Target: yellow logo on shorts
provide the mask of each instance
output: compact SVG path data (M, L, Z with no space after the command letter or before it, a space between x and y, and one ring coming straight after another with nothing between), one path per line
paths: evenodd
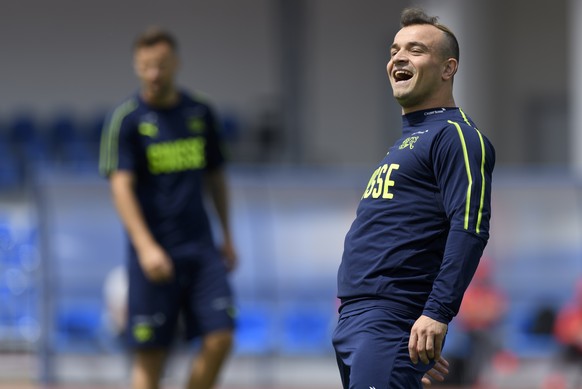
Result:
M232 319L233 319L237 318L238 314L236 308L231 306L232 307L227 308L226 313L227 311L228 316Z
M146 342L152 339L153 335L153 331L152 327L148 324L139 323L141 324L136 324L133 328L133 336L135 340L141 343Z

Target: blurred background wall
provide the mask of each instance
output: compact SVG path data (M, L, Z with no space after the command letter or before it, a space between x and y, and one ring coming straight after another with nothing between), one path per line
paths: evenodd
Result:
M98 1L0 1L0 189L0 354L36 360L23 378L18 369L0 369L0 380L83 380L77 358L57 362L68 355L124 357L108 323L103 287L106 276L123 262L123 233L110 201L107 183L97 175L97 153L101 122L106 111L138 88L132 69L131 45L136 34L152 24L168 27L179 38L181 62L179 81L184 88L205 93L219 110L229 151L234 228L242 265L233 278L241 310L241 323L234 365L226 372L232 383L245 376L252 386L292 379L279 377L274 357L311 361L300 368L312 372L311 382L338 382L328 338L335 319L335 274L341 255L343 239L372 168L400 133L400 110L393 100L385 71L389 48L403 7L420 4L457 32L461 48L460 70L455 79L455 99L493 142L497 151L492 237L486 253L494 285L505 293L509 309L498 324L500 349L525 362L552 361L561 347L548 330L531 330L542 312L556 313L570 298L575 281L582 276L582 219L580 182L582 135L582 78L578 75L582 57L582 2L571 0L421 0L243 0ZM538 380L549 370L517 368L510 357L502 365L510 368L489 376L507 380ZM449 345L451 357L467 356L461 331L452 330ZM110 380L124 379L124 365L118 363L110 368ZM97 370L81 369L96 381L108 379ZM255 366L243 365L251 358L262 360ZM268 375L262 366L271 360Z
M240 143L248 143L269 112L281 120L281 148L278 158L291 162L348 165L374 162L398 131L399 111L392 100L385 72L392 36L398 28L398 14L403 7L415 2L366 0L357 3L347 0L286 1L282 0L249 0L242 2L227 0L169 1L163 4L152 1L82 3L72 0L48 2L24 0L4 3L0 39L3 48L2 103L1 111L3 122L22 110L29 110L44 119L62 110L71 110L78 116L89 116L107 109L137 88L132 69L131 44L138 31L152 24L166 26L177 34L181 44L182 68L179 79L185 87L206 92L223 111L234 116L240 125ZM570 68L576 58L570 15L575 12L575 1L501 0L465 2L459 0L427 1L417 3L436 13L457 31L461 47L461 64L456 87L456 99L496 144L501 165L543 164L566 165L569 160L568 96L576 71ZM253 153L241 151L241 158L251 160L257 157Z

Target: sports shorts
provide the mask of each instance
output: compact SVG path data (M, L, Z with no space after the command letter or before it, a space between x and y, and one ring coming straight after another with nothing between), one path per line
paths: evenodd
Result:
M128 277L129 277L127 338L129 347L137 349L146 348L168 348L174 341L180 324L184 337L189 340L215 331L234 328L234 309L232 293L227 274L227 270L221 255L215 248L211 247L200 251L194 256L187 258L174 258L174 278L170 281L162 283L154 283L147 280L134 252L130 254Z
M341 377L343 389L352 389L370 388L379 389L422 389L421 379L425 373L433 367L434 363L426 365L419 361L415 366L409 358L408 345L410 331L415 321L410 315L387 307L367 307L340 315L332 340Z

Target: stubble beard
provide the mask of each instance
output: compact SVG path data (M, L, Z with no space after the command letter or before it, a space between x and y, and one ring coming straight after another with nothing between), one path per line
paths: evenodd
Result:
M393 96L402 108L405 109L413 107L419 104L420 100L418 96L414 93L414 89L400 90L393 88Z
M146 95L148 99L153 103L162 103L167 100L171 98L173 92L173 88L169 85L157 84L152 84L147 87L146 91Z

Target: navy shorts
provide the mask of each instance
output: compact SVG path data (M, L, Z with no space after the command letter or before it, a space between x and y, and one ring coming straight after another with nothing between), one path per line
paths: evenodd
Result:
M234 308L231 288L228 280L226 267L219 252L213 248L208 248L189 258L174 259L174 280L162 283L153 283L146 279L135 254L130 255L129 265L128 320L127 331L128 345L132 348L168 348L175 339L179 322L186 339L192 339L215 331L234 328Z
M421 378L434 364L425 365L421 362L415 365L410 360L408 346L410 331L415 320L404 313L385 307L363 308L362 309L341 314L336 328L333 335L333 344L342 382L344 389L359 389L363 388L388 389L422 389Z

